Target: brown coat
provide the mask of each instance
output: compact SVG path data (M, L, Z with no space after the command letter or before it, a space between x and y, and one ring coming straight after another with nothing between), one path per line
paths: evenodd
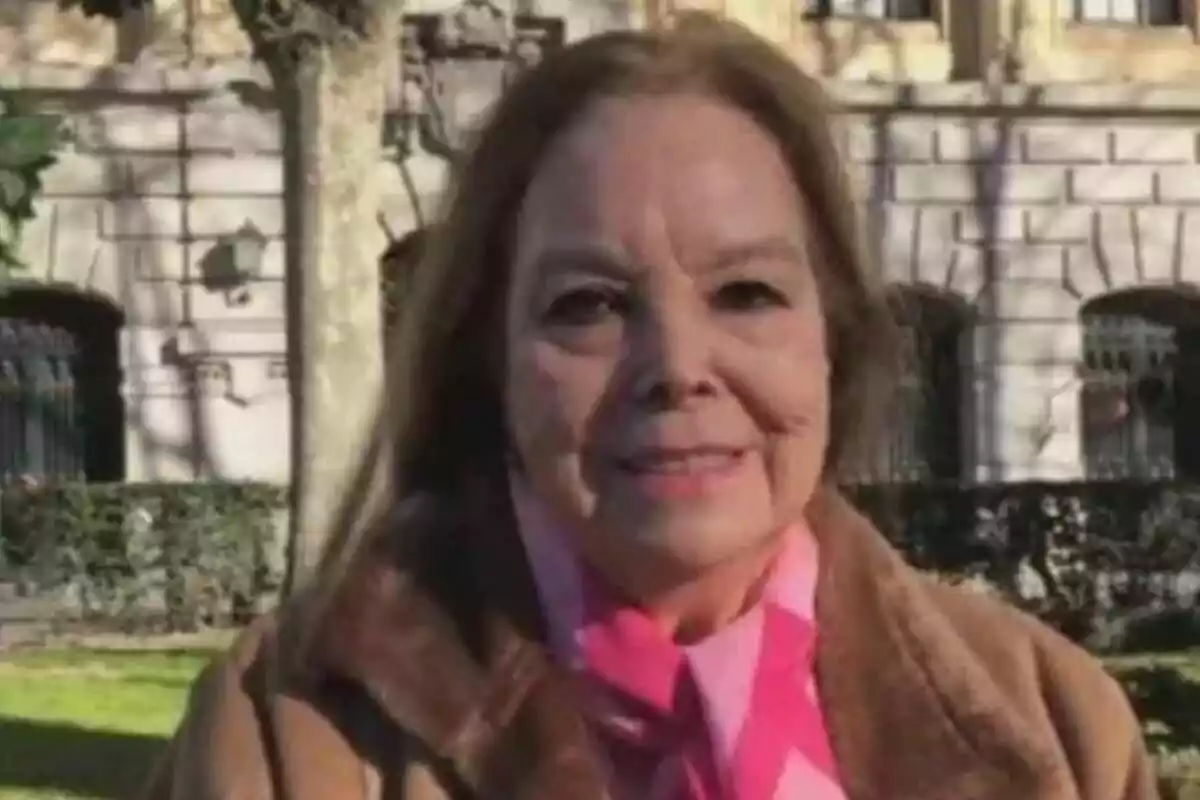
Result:
M196 683L186 717L146 796L148 800L595 800L607 797L581 719L572 709L569 684L538 643L541 629L529 575L511 536L495 535L479 522L451 531L447 514L427 509L429 534L399 569L396 558L377 557L350 581L320 631L314 658L299 672L276 661L290 623L265 620L247 631L229 655L211 666ZM813 501L809 521L821 540L823 561L818 586L818 683L838 764L850 800L1152 800L1158 796L1135 718L1118 686L1091 657L1040 624L995 600L931 582L909 567L859 514L830 490ZM495 508L478 519L502 519Z

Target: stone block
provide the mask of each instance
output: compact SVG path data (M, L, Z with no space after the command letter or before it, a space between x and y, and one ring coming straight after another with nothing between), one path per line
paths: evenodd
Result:
M169 106L163 107L113 104L75 117L73 121L78 145L82 150L104 154L151 152L179 152L182 144L183 120L177 111Z
M124 238L114 242L118 260L139 281L149 282L160 281L176 282L185 280L189 277L188 266L188 253L195 248L195 244L183 238L159 237L155 238Z
M225 480L254 480L285 484L290 474L290 401L286 384L282 382L245 391L235 381L228 396L210 396L203 399L207 421L206 439L209 463L213 474ZM242 361L249 367L260 367L260 359L234 359L235 375Z
M22 250L28 260L32 277L42 281L72 284L112 296L116 289L116 272L112 247L101 235L102 204L91 198L57 198L42 200L39 204L39 214L26 229Z
M897 166L893 171L893 187L895 199L905 202L926 202L968 204L978 202L977 188L984 185L992 196L1005 203L1058 203L1066 196L1065 171L1063 167L1019 165L990 165L973 168L969 166Z
M923 264L921 274L933 277L933 270L938 269L940 276L939 287L973 305L983 293L991 279L986 270L983 248L962 245L956 248L941 265L933 264L928 268Z
M990 249L990 256L994 261L993 269L1002 280L1013 280L1017 281L1034 280L1038 281L1055 280L1061 281L1065 264L1065 247L1059 244L1035 243L1012 243Z
M57 163L43 174L43 191L50 197L151 197L174 196L182 191L182 162L178 155L115 154L105 155L68 150L60 155Z
M1108 161L1110 150L1110 133L1107 128L1088 123L1066 124L1048 122L1044 123L1029 123L1023 126L1020 132L1023 159L1030 164L1099 164Z
M94 154L68 150L59 154L57 163L50 167L42 174L43 184L43 192L45 196L67 195L71 196L90 195L103 195L109 193L113 177L121 174L122 166L120 161Z
M976 193L976 180L970 168L956 166L918 166L901 165L892 169L892 197L901 202L969 203L974 201Z
M278 154L281 150L281 133L278 116L240 107L229 109L195 111L187 114L184 120L184 136L181 146L189 152L198 154L245 155Z
M1067 191L1066 174L1063 168L1051 165L1032 165L1011 164L998 166L999 173L994 179L999 184L994 192L1004 203L1059 203L1065 199Z
M121 361L127 382L133 392L150 387L169 387L178 385L178 377L172 365L174 354L189 352L193 347L180 345L192 341L197 335L195 328L182 326L178 321L172 323L154 324L142 324L132 323L121 329L120 340Z
M184 318L184 302L182 286L176 282L125 280L121 290L122 302L129 322L133 324L155 326L178 326Z
M987 342L988 332L981 333L976 353L986 358L995 359L996 363L1011 365L1024 365L1043 368L1053 365L1065 365L1069 368L1078 362L1082 345L1082 336L1077 318L1065 318L1058 320L1020 320L996 323L993 343Z
M880 224L874 234L878 239L879 254L884 277L887 282L906 283L916 280L917 266L919 262L918 239L918 221L920 209L913 205L883 204L880 209Z
M1025 221L1024 212L1020 207L1009 205L998 205L991 208L973 208L955 211L956 219L957 238L962 241L974 244L993 244L1003 242L1022 241L1025 236Z
M185 169L186 187L189 194L193 196L213 195L220 196L255 195L278 196L283 195L283 180L282 161L279 157L261 156L194 156L188 160Z
M876 121L868 117L858 117L847 128L847 154L851 161L862 162L886 161L890 163L923 162L931 161L934 156L934 127L927 118L899 118L888 115Z
M131 481L162 482L191 481L198 477L197 463L203 460L206 445L203 440L206 432L203 428L197 429L195 421L204 417L193 410L188 400L174 395L149 394L144 396L133 394L131 398L130 410L136 413L133 423L126 426L126 479Z
M1194 127L1170 123L1158 125L1123 125L1114 129L1114 160L1118 163L1169 164L1180 164L1195 163L1198 159L1198 134Z
M981 118L967 121L939 121L935 126L936 160L945 163L1002 163L1020 160L1019 139L1014 135L1012 126L992 119Z
M184 171L186 160L179 155L155 155L139 154L124 157L119 177L110 182L111 191L118 195L137 197L150 196L175 196L184 194Z
M184 222L184 199L177 197L147 197L120 198L104 204L102 235L110 239L133 238L179 238L186 233Z
M1101 210L1097 218L1097 256L1103 263L1103 267L1115 287L1125 287L1143 284L1172 282L1191 255L1188 251L1187 213L1184 209L1165 207L1142 207L1137 208Z
M262 381L269 379L268 361L272 363L277 359L286 357L286 333L281 320L271 320L261 326L249 327L229 327L216 323L207 323L201 326L202 338L195 343L203 348L202 354L240 357L253 356L253 359L241 359L236 363L241 366L253 362L247 376L238 373L240 377L244 377L256 386Z
M922 280L934 281L938 286L947 286L952 278L950 271L953 267L953 261L960 248L957 238L957 215L955 209L936 206L920 208L911 234L915 239L914 252L918 267L917 271Z
M1045 479L1046 467L1059 474L1072 463L1073 453L1068 438L1075 432L1078 412L1077 391L1070 364L1045 366L1021 365L1000 366L996 370L996 397L990 406L997 442L995 459L1005 467L1005 478L1014 479L1016 471L1025 479Z
M1158 170L1155 180L1157 201L1164 203L1200 203L1200 167L1194 166L1187 166Z
M284 282L277 280L259 280L232 292L228 292L207 288L200 282L191 282L182 287L188 299L189 320L198 324L219 322L225 324L260 323L267 320L282 320L285 313Z
M998 283L993 291L996 319L1007 321L1058 321L1075 318L1078 311L1078 301L1065 290L1061 280L1048 279L1006 279Z
M110 244L101 240L83 235L69 235L57 235L47 276L50 280L64 282L107 297L121 298L124 278L115 259L115 250Z
M1062 284L1068 293L1077 298L1079 302L1084 303L1094 298L1118 289L1125 288L1130 284L1115 282L1110 275L1106 264L1100 254L1101 250L1093 244L1069 247L1065 248L1065 259L1066 263Z
M1070 171L1070 199L1076 202L1117 203L1147 203L1155 201L1155 171L1153 167L1141 165L1105 165L1076 167Z
M58 256L60 242L65 238L84 239L90 246L98 243L103 201L84 197L64 197L52 198L43 196L35 204L35 217L25 223L21 238L21 253L35 276L44 280L63 280L54 276L57 267L61 267Z
M1023 210L1025 232L1024 236L1027 241L1037 244L1081 243L1089 241L1092 237L1095 225L1095 209L1089 206L1077 205L1059 205L1055 206L1033 206Z
M196 196L189 201L185 209L187 234L197 238L216 238L233 234L243 225L249 223L265 236L273 238L282 237L284 230L284 202L282 197L230 196Z

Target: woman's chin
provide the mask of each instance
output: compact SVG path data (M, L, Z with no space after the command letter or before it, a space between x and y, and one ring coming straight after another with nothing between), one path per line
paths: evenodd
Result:
M722 504L696 503L689 504L669 503L633 504L626 502L617 505L618 513L605 516L602 528L638 556L666 567L670 565L690 571L706 568L738 556L769 537L773 529L773 516L764 510L750 509L740 503L737 508Z

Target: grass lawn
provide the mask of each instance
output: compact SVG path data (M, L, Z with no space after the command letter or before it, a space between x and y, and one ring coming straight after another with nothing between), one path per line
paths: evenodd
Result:
M1164 800L1200 800L1200 650L1177 654L1141 655L1111 658L1107 662L1110 670L1120 678L1143 723L1147 744L1158 759Z
M0 656L0 800L47 800L63 798L87 798L91 800L126 800L133 797L182 712L189 683L213 652L206 649L132 651L128 650L74 649L23 652Z
M170 649L108 649L99 647L29 651L0 656L0 800L126 800L133 796L182 712L188 684L214 651L214 646ZM1124 682L1145 723L1149 745L1162 758L1165 773L1176 775L1180 787L1194 782L1195 789L1166 786L1166 798L1200 798L1200 680L1200 652L1188 654L1113 658L1108 665Z

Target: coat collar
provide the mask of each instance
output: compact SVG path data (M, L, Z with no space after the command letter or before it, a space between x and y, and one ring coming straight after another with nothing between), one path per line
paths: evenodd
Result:
M318 628L313 652L317 670L359 682L390 717L450 764L461 779L482 796L543 800L565 796L601 800L608 795L581 716L568 710L573 706L568 678L549 661L532 577L513 531L507 497L466 503L474 511L468 519L414 501L404 508L404 528L422 532L418 548L402 557L391 551L366 560L351 573ZM1072 797L1054 740L1032 731L922 589L922 579L836 491L827 488L815 496L807 516L823 552L816 601L819 630L817 677L831 740L848 797L858 800L885 796L899 800L994 800Z

